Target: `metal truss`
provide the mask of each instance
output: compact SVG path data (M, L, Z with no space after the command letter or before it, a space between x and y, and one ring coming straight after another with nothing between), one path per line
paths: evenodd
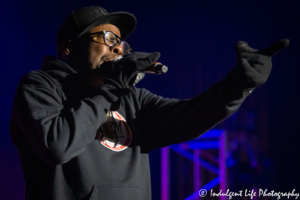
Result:
M169 161L169 150L174 151L188 159L194 162L194 188L196 191L189 196L184 199L186 200L193 200L199 198L199 191L204 189L208 191L214 187L219 184L219 188L225 191L226 185L226 176L225 155L226 145L225 140L226 132L218 129L214 129L207 132L200 137L191 141L173 145L161 149L161 200L169 200L169 170L170 166ZM199 179L200 171L200 167L202 167L214 174L219 176L202 186L200 186ZM200 158L199 150L208 150L210 149L218 149L219 155L218 157L211 154L207 154L206 157L208 161L206 161ZM212 163L218 164L219 167L215 167ZM225 199L225 197L220 197L221 200ZM194 149L193 153L189 152Z

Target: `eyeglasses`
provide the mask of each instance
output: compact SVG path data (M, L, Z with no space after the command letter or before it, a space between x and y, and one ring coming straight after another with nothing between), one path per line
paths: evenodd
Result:
M114 47L117 43L120 44L121 42L121 38L112 32L108 31L103 31L99 32L96 32L89 35L87 36L95 36L93 35L97 36L96 39L98 40L100 39L99 36L103 35L103 39L106 45L110 47Z
M99 42L101 34L102 36L103 34L103 39L105 44L110 47L114 47L117 43L122 47L123 51L123 55L130 52L132 50L129 45L126 41L122 41L120 37L112 32L108 31L100 31L102 32L97 32L87 35L86 35L80 38L87 37L91 38L91 36L96 36L97 36L95 41L94 38L96 37L93 37L93 41L98 42Z

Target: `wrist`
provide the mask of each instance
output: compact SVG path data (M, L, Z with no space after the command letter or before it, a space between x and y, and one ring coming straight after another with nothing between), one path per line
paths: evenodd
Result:
M245 98L251 94L255 88L256 87L248 87L244 82L244 80L241 76L237 70L238 69L234 69L230 71L229 71L226 78L226 84L228 92L229 94L230 92L230 96L234 96L236 98Z

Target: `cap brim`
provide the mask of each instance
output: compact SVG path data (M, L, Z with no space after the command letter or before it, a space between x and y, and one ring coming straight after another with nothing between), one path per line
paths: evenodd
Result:
M112 24L119 28L121 35L121 39L124 40L134 29L136 25L136 18L131 14L127 12L113 12L115 13L110 13L96 20L90 24L80 32L81 33L77 35L77 38L88 32L88 31L94 27L105 24Z

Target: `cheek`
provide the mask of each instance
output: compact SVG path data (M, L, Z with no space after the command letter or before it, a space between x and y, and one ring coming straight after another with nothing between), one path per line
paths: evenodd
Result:
M89 61L92 66L91 66L93 69L97 67L97 65L102 64L103 61L102 60L103 55L105 55L106 50L106 46L102 45L98 45L100 44L96 45L91 45L89 49Z

